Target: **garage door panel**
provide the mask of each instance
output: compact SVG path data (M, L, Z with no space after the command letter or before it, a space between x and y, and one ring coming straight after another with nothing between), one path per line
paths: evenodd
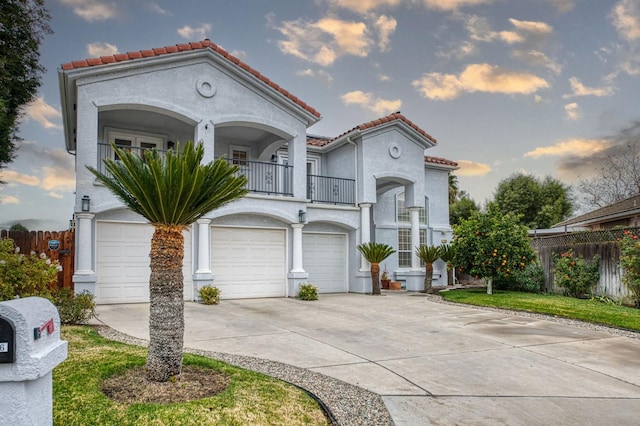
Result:
M150 260L149 256L152 236L154 231L153 226L146 224L107 222L98 222L96 230L97 240L97 255L96 270L98 278L96 286L96 303L104 304L113 303L136 303L149 301L149 294ZM183 260L184 296L185 300L193 300L193 290L191 260L191 236L189 232L184 231L185 255Z
M280 229L234 228L212 227L212 266L215 276L215 286L221 290L221 298L231 299L236 298L282 297L285 293L286 276L285 231Z
M303 263L305 271L309 274L309 282L317 286L320 293L347 292L347 262L346 235L342 234L303 233Z

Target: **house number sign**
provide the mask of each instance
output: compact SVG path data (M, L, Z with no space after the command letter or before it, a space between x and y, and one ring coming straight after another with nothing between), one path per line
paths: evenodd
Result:
M9 346L8 342L0 342L0 351L1 353L5 353L8 352Z

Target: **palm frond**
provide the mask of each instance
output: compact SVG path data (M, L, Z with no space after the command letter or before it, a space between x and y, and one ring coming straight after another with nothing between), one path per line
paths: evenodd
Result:
M361 244L357 247L367 261L371 263L379 263L383 261L392 254L396 251L390 246L386 244L380 243L371 242L367 243Z
M416 254L420 259L426 263L432 263L441 257L441 250L442 250L440 246L433 246L421 245L416 248Z

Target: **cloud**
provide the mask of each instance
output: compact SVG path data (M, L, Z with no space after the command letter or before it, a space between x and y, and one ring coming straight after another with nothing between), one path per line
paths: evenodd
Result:
M374 26L378 32L378 37L379 39L378 46L380 50L385 51L389 49L390 36L394 33L397 26L397 21L393 17L389 17L382 15L375 21Z
M11 195L2 195L4 196L0 196L0 204L21 204L21 200L16 197Z
M44 174L41 187L48 191L73 191L75 188L75 171L74 167L68 167L73 160L69 160L70 155L63 150L59 149L50 152L51 158L54 164L51 166L44 166L42 169Z
M53 192L49 192L48 195L49 197L57 199L62 199L64 196L64 194L62 194L55 192L51 191Z
M118 53L118 48L114 45L104 42L96 42L87 44L87 51L90 57L110 56Z
M41 182L39 178L35 176L29 175L22 173L9 169L2 169L0 172L0 181L6 182L8 185L14 184L18 184L30 186L39 186Z
M555 74L560 74L562 70L562 66L558 64L554 61L548 57L542 52L538 50L532 49L530 50L516 50L512 52L512 56L523 61L533 65L545 67L551 71Z
M244 61L248 56L245 50L234 50L229 53L234 56L236 56L235 57Z
M117 14L117 6L113 3L109 3L98 0L59 0L63 5L71 6L74 13L85 20L91 22L115 18Z
M552 33L553 29L551 26L543 22L537 21L523 21L512 18L510 18L509 21L518 31L528 33L540 37L548 36Z
M569 156L577 157L581 158L588 157L606 150L611 146L611 141L604 139L586 139L574 138L572 139L562 140L553 145L538 147L524 154L525 157L538 158L545 156L552 156L556 157Z
M327 0L331 5L351 10L355 12L363 14L372 10L385 7L388 8L397 6L402 0Z
M515 29L511 31L496 31L492 29L487 19L483 17L475 15L470 15L465 17L465 27L472 40L486 42L490 42L496 40L500 40L510 44L530 42L537 42L545 40L553 31L552 27L544 22L536 21L523 21L512 18L508 20Z
M461 176L483 176L487 174L492 171L491 167L488 165L483 163L475 162L468 160L455 160L458 164L459 168L456 172L456 175Z
M157 3L152 1L152 2L147 3L147 8L151 11L159 15L168 16L172 14L167 10L163 8L158 4Z
M585 86L577 77L571 77L569 80L572 89L572 93L563 95L563 98L567 98L579 96L593 96L600 97L609 96L613 94L614 91L612 86L598 88L590 87Z
M546 80L532 74L508 70L485 63L468 65L459 75L435 73L424 74L421 78L413 81L412 84L425 98L437 100L448 100L456 98L465 92L471 93L478 92L509 94L531 94L540 89L550 87Z
M361 57L367 56L373 44L369 31L364 22L345 21L331 16L326 17L314 22L306 21L302 19L284 22L279 27L273 23L273 15L269 15L267 18L271 26L283 35L286 39L278 41L278 46L282 52L323 66L330 66L339 56L350 55Z
M549 0L552 5L559 11L557 12L565 13L571 11L575 6L575 0Z
M297 71L295 75L302 76L306 76L315 78L323 82L327 85L331 85L333 81L333 77L327 72L323 70L316 70L308 68L308 69Z
M565 105L564 107L566 114L566 118L571 121L577 121L581 119L581 114L580 109L578 104L574 102L575 103L570 103Z
M378 80L381 82L387 82L391 81L391 77L389 75L383 74L379 74L378 76Z
M46 103L43 97L39 97L25 107L25 111L28 119L32 119L42 125L46 129L62 130L62 125L51 121L52 120L57 121L61 119L61 112L56 109L52 106Z
M613 8L610 15L610 18L620 37L629 41L633 41L640 40L640 5L637 0L620 0Z
M463 7L469 6L473 6L492 3L496 0L421 0L427 7L431 9L435 9L445 11L456 11Z
M212 25L207 23L208 24L201 24L197 27L193 27L186 25L176 31L182 37L188 40L192 40L196 39L201 40L206 38L208 34L212 29Z
M346 93L341 98L343 102L347 105L353 104L361 106L381 116L390 114L391 112L398 111L402 104L401 100L386 100L374 97L372 93L363 92L358 90Z

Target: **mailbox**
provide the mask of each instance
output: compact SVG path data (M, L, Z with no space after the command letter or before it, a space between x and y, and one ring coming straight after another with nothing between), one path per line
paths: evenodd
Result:
M15 340L16 342L15 329L13 324L11 321L4 318L0 317L0 363L15 363Z

